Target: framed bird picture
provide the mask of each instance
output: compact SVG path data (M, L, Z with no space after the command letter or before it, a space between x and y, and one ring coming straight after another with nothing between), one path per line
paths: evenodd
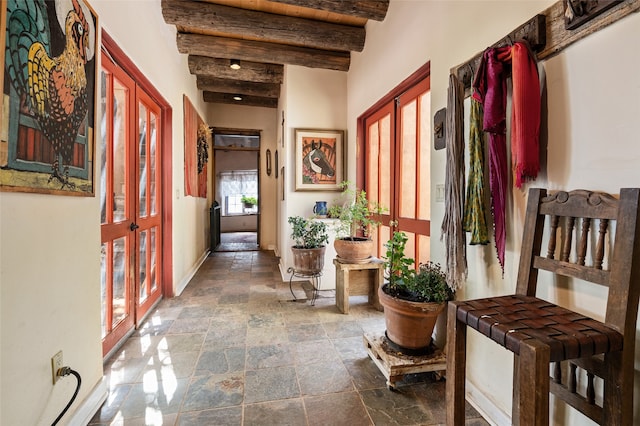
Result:
M2 106L0 117L0 190L67 195L94 196L94 169L96 84L97 16L88 3L82 0L6 0L2 18L3 24L1 41L4 46Z

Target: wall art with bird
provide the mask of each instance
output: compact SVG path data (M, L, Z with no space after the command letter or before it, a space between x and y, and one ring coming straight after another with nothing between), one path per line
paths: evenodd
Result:
M4 95L10 97L11 108L8 117L9 135L8 161L0 166L4 169L22 170L26 173L42 172L43 165L48 168L46 186L75 191L77 186L71 179L74 174L91 182L93 171L92 153L93 117L94 98L96 19L88 5L81 0L7 0L6 13L6 35ZM20 181L30 181L24 175ZM92 183L89 192L93 192Z

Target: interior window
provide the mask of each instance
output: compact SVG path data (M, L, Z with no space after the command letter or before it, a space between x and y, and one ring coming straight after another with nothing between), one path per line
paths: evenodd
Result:
M252 213L257 213L258 209L257 204L250 206L242 201L242 197L249 197L257 200L258 194L258 170L233 170L221 172L219 176L220 194L222 201L221 211L223 215L230 215Z

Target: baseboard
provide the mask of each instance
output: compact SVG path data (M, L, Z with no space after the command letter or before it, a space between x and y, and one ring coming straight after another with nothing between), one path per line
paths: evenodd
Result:
M197 272L201 266L207 258L211 251L206 250L199 260L198 260L194 266L185 277L181 280L176 289L174 296L179 296L184 290L190 281Z
M87 425L100 408L108 396L108 392L107 381L105 377L101 377L103 378L97 383L84 401L83 401L70 419L68 425L73 426L77 425L79 426L83 426Z
M470 382L467 380L465 385L466 387L466 399L483 417L483 418L493 426L511 426L511 417L506 413L496 406L494 402L486 397L482 392Z

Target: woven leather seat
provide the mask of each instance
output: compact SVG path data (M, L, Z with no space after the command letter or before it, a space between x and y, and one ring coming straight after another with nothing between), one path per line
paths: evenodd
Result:
M601 425L633 425L633 389L636 322L640 289L640 189L622 189L619 198L605 194L586 191L558 192L548 196L545 190L532 188L529 192L523 237L516 294L475 300L450 302L448 314L447 386L447 425L464 425L466 341L466 328L470 327L512 352L514 362L512 424L549 425L549 391ZM609 287L604 323L537 297L538 270L545 270L562 277L569 277ZM595 403L595 376L604 380L602 407ZM578 392L578 368L586 370L587 383L584 395ZM546 242L546 255L541 255L542 242ZM549 363L555 363L551 380ZM615 221L615 236L611 230Z

